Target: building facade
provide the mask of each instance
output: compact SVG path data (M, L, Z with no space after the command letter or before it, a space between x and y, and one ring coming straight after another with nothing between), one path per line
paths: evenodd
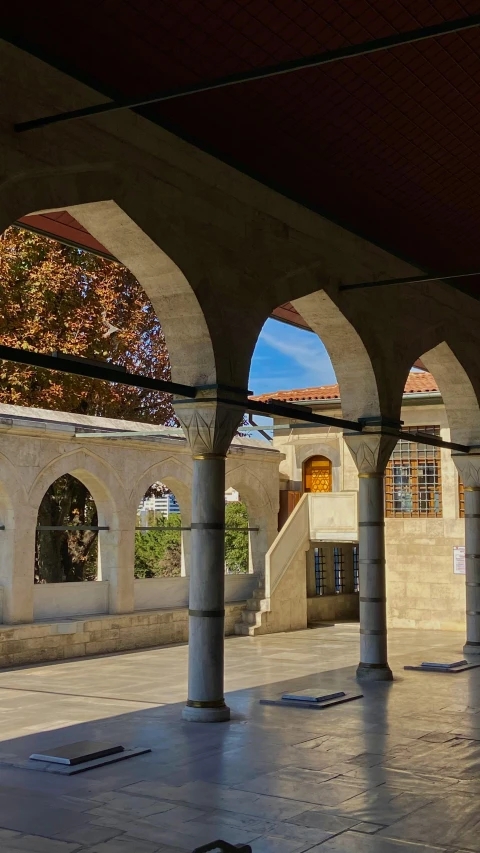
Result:
M385 527L387 570L387 602L389 625L396 627L465 630L464 521L463 488L449 450L399 440L391 455L385 478ZM320 517L329 512L328 497L335 493L347 496L358 489L357 469L340 430L334 427L293 426L277 418L272 445L286 457L280 464L280 525L284 524L304 493L313 493ZM337 511L339 537L336 542L334 530L329 532L328 539L312 540L307 555L307 584L309 621L350 618L358 612L358 549L355 541L344 541L344 520ZM437 385L430 373L417 371L410 374L405 389L401 416L404 431L427 432L450 441L450 433L444 404ZM304 403L317 412L338 417L343 416L338 385L320 387L277 392L260 398Z

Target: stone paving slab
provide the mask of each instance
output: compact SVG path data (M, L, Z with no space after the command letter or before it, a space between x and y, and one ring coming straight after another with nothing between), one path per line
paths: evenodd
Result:
M409 659L459 659L463 638L459 634L398 630L390 631L391 665L398 678L391 684L364 685L364 700L322 710L321 714L258 705L260 699L309 688L319 675L327 690L354 689L358 646L358 626L343 626L254 638L236 638L226 642L226 672L232 721L210 726L184 723L179 716L186 691L186 648L161 649L0 672L0 848L3 853L188 853L200 844L218 838L251 844L253 853L477 853L480 848L480 669L465 672L456 679L424 679L401 669ZM152 748L152 752L127 761L66 778L4 765L23 761L54 743L89 739Z

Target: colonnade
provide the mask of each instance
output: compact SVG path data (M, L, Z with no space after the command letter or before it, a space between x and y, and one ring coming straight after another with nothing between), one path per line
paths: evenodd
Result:
M227 423L232 431L237 420L233 413L228 414L224 405L221 431L212 414L218 407L217 403L210 403L210 410L205 412L205 402L189 403L190 412L197 405L197 415L205 421L210 417L208 437L198 432L198 419L194 419L193 431L183 423L194 457L192 532L192 558L190 599L189 695L183 715L186 720L209 722L229 719L230 713L223 696L223 627L224 623L223 596L223 531L224 455L229 433ZM360 653L357 676L360 681L392 681L393 675L388 660L385 557L385 510L384 483L386 466L397 441L395 432L400 427L380 418L370 418L362 433L345 433L344 437L358 470L359 484ZM466 597L466 635L465 654L480 654L480 454L458 454L453 457L465 487ZM181 420L184 413L178 406L177 411Z

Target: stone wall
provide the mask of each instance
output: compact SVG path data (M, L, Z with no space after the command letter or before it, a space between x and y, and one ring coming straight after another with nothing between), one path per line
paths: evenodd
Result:
M309 597L307 599L307 609L308 623L325 622L352 621L359 619L359 598L358 593L338 593L340 594Z
M6 626L0 626L0 667L13 666L66 659L188 642L188 608L180 608L120 615L107 615L73 621L64 621ZM234 635L234 625L240 618L246 602L236 602L225 606L225 635Z
M191 517L192 463L191 454L181 431L161 435L161 427L130 422L0 404L0 585L3 591L3 622L9 624L30 623L37 619L57 619L90 613L130 613L138 609L186 606L188 599L188 579L173 579L173 584L179 591L180 599L169 601L161 600L161 591L152 578L150 590L157 594L150 603L134 599L140 591L134 580L134 550L136 517L140 500L152 483L160 481L175 493L186 528ZM35 532L40 503L49 485L66 472L75 476L89 489L97 507L99 530L99 568L97 581L108 585L69 584L68 601L62 584L34 587ZM280 455L268 443L245 438L235 438L228 453L225 486L235 488L248 509L251 570L257 578L263 574L264 555L277 533ZM190 532L182 533L182 570L186 576L189 572ZM83 430L92 433L105 429L131 432L131 438L108 435L83 437ZM107 602L101 597L102 589L108 592ZM234 598L248 598L247 590Z
M449 451L441 449L442 491L442 518L386 518L387 602L389 624L393 627L401 627L431 629L465 630L465 576L453 574L453 547L464 545L464 521L459 517L458 476ZM301 488L303 462L311 455L321 454L331 459L333 468L333 491L358 489L358 476L353 460L342 439L340 431L334 428L313 431L305 430L276 432L273 445L286 456L279 468L289 488ZM422 403L421 399L402 408L401 417L406 426L440 425L442 439L451 440L445 408L441 402ZM342 412L338 406L322 407L318 411L341 418ZM309 620L318 607L309 601Z

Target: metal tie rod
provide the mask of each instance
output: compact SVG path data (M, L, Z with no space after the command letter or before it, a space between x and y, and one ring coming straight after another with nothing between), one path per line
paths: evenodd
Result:
M152 525L148 526L136 526L135 531L151 531L151 530L159 532L170 531L191 531L191 527L182 527L164 526L166 527ZM226 532L232 530L246 532L252 531L258 532L260 528L258 527L232 526L226 526L223 528ZM88 528L91 529L105 529L103 528Z
M110 526L77 525L61 525L57 526L41 525L37 525L36 529L40 531L93 531L110 530Z
M86 359L68 356L50 356L26 350L4 346L0 346L0 359L21 363L41 368L55 370L131 386L178 394L184 397L195 398L197 389L193 387L125 372L117 368L108 366L99 366ZM212 401L233 406L247 412L259 413L272 417L297 418L300 422L332 426L360 433L364 431L365 423L320 415L313 412L311 408L284 402L268 402L254 401L247 397L243 400L225 399L214 397ZM448 442L430 435L420 435L400 431L396 433L389 428L389 433L410 442L428 444L468 453L469 447L458 443ZM209 402L209 398L204 398L202 402ZM176 401L176 405L181 405L183 401Z
M23 132L48 125L125 109L134 109L170 100L239 84L261 80L297 71L329 64L394 48L400 46L467 30L480 26L479 14L418 29L337 49L244 72L239 72L201 83L168 89L155 95L138 99L121 99L14 124L14 132Z
M339 291L347 291L394 285L400 285L443 281L447 282L451 279L456 279L480 276L480 271L474 272L439 275L433 274L431 275L425 274L403 278L386 280L371 281L349 284L339 285Z
M45 369L68 373L94 379L104 380L133 387L137 387L165 393L172 393L191 398L195 397L197 391L194 387L136 374L129 373L117 366L97 364L90 360L79 357L62 354L56 355L48 355L27 350L5 346L0 346L0 359Z

